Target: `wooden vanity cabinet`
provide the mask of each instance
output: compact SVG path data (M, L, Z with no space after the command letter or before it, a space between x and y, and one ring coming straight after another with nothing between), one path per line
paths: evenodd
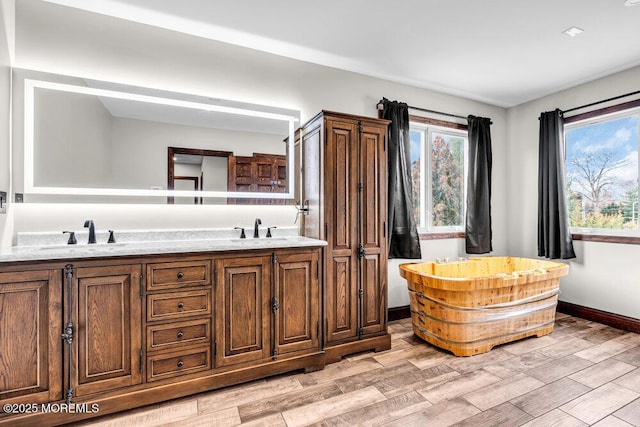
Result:
M8 403L96 403L100 409L98 413L36 413L13 415L0 413L0 426L57 425L142 406L294 370L311 371L324 368L325 356L321 348L320 304L321 300L319 260L321 248L303 247L156 256L117 257L0 265L0 401ZM64 339L69 323L72 339Z
M217 273L215 299L216 324L215 361L216 366L226 366L239 363L268 359L270 355L271 339L270 333L271 287L271 256L250 256L238 258L223 258L214 261Z
M211 259L185 259L173 261L150 263L146 265L146 375L147 382L183 376L212 369L212 315L213 309Z
M301 234L308 237L326 240L328 244L325 250L324 267L325 286L323 303L325 324L324 346L327 363L338 361L346 354L372 349L379 351L390 348L390 336L387 332L386 318L387 302L387 238L386 234L387 200L387 121L326 111L322 111L301 128L297 136L302 142L302 199L308 210L301 218Z
M255 255L251 252L225 256L216 256L209 261L180 261L147 265L146 325L147 333L147 381L152 381L172 375L233 366L246 366L260 362L266 363L289 354L293 355L319 351L320 308L319 249L289 251L285 250L263 252ZM175 369L157 375L156 366L169 366L161 357L164 353L176 363ZM193 367L179 357L181 347L190 352ZM209 330L211 316L213 321L213 334Z
M320 317L319 250L305 250L288 253L273 253L269 256L219 259L215 261L217 274L216 287L216 341L214 346L217 350L215 361L216 367L267 359L276 360L290 354L303 353L319 349Z
M74 347L72 372L74 396L80 397L86 395L134 385L142 383L141 300L140 288L141 264L75 268L73 274L74 283L72 292L77 290L77 295L73 297L73 320L76 330L76 336L73 341Z
M41 403L62 399L62 342L60 338L62 327L62 291L61 282L62 276L59 271L46 270L7 272L0 273L0 401L4 403Z
M319 315L321 306L319 256L317 251L279 255L276 260L275 281L276 285L275 290L277 308L274 327L275 349L275 355L282 355L319 348L320 324L320 319Z

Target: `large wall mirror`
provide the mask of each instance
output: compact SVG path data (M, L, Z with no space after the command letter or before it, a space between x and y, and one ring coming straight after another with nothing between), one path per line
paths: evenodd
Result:
M294 132L299 123L299 111L271 106L258 105L139 87L24 70L14 70L14 94L23 94L14 100L14 111L22 102L23 119L22 138L14 138L14 150L23 153L23 168L14 167L15 192L24 192L25 202L70 201L86 201L140 203L237 204L292 204L294 196ZM14 165L20 165L19 154L14 156Z

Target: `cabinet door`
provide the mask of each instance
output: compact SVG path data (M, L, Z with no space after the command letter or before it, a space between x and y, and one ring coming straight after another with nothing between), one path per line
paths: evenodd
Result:
M369 126L365 123L362 130L361 143L361 152L360 179L363 187L361 201L360 218L360 229L361 243L364 249L364 256L360 260L360 281L363 291L361 295L360 324L365 335L385 330L386 308L387 254L386 231L386 213L387 207L386 192L387 178L386 127Z
M142 379L141 352L141 298L139 289L141 269L141 265L126 265L103 267L78 268L74 275L77 285L77 295L74 299L74 322L77 326L77 346L75 346L74 365L76 372L74 376L76 382L75 395L80 396L100 391L105 391L141 383Z
M356 300L358 287L357 268L357 259L358 231L357 227L358 209L358 134L357 123L352 121L326 120L326 165L325 169L326 239L328 243L326 262L327 284L325 300L326 324L326 341L330 342L350 338L357 336L357 319Z
M270 341L270 332L269 328L271 257L260 257L216 259L215 321L216 325L216 343L215 366L221 366L257 360L269 357Z
M321 239L325 240L324 231L324 209L323 205L324 197L322 193L324 175L323 139L321 136L322 127L318 120L300 135L301 167L303 179L300 184L301 188L301 196L300 203L308 207L308 212L298 214L298 221L300 225L300 231L301 235L312 238Z
M302 253L278 255L277 260L276 283L277 298L279 305L276 321L276 349L278 355L291 352L319 348L318 336L319 322L319 309L320 302L318 272L318 251L311 251Z
M16 403L39 403L58 400L62 397L62 341L60 337L62 332L61 289L61 274L57 271L34 271L32 272L0 273L0 401Z

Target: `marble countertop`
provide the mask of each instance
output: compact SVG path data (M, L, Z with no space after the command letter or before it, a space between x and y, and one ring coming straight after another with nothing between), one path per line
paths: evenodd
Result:
M16 246L0 251L0 263L7 262L38 261L94 258L124 256L142 256L168 254L208 252L220 252L267 249L272 249L325 246L325 241L292 235L275 236L271 238L262 237L257 239L251 238L241 239L236 237L230 238L211 238L217 236L209 234L200 234L208 238L197 238L179 239L185 235L176 235L171 239L164 240L120 241L110 244L106 243L88 244L83 242L75 245L59 244L23 245Z

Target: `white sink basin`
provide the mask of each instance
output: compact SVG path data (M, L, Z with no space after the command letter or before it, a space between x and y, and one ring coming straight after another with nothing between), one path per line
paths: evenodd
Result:
M85 250L89 250L108 249L118 247L126 246L128 243L109 243L111 244L103 243L98 244L79 244L75 245L53 246L44 246L39 248L39 250L48 251L64 251Z

